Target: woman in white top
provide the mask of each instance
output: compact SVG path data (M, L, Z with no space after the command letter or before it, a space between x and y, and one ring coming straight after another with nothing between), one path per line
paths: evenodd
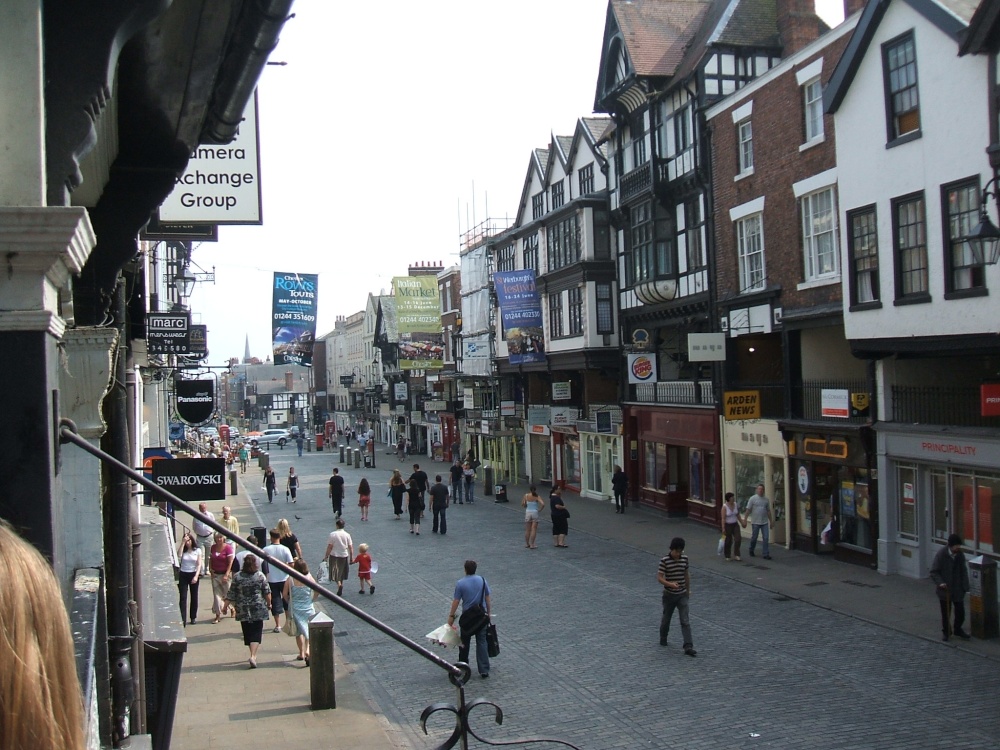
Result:
M732 560L741 561L740 553L742 536L740 529L741 525L745 527L746 521L740 514L735 498L734 493L728 492L725 496L725 501L723 506L722 531L725 537L724 546L724 553L727 561Z
M538 495L535 485L531 485L528 493L523 496L521 505L525 510L525 536L526 548L534 549L540 512L545 506L544 500Z
M194 536L191 532L185 532L183 536L180 549L178 553L179 561L179 577L178 584L180 596L179 603L183 625L187 625L189 620L193 625L196 621L198 605L198 584L203 562L203 550L197 543ZM187 605L189 590L190 592L190 610ZM190 617L186 619L189 611Z

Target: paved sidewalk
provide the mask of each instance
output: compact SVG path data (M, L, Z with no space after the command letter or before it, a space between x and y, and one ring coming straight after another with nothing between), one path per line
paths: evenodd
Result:
M258 659L261 668L252 671L247 668L247 652L237 623L232 618L212 626L210 583L201 587L199 623L186 629L190 644L184 662L172 747L180 750L245 748L249 742L280 737L282 744L316 743L319 738L337 738L337 747L356 744L376 748L404 748L412 746L399 731L364 694L365 686L352 676L354 669L337 650L337 710L310 711L307 668L293 660L296 652L292 638L266 630ZM684 519L668 518L660 512L633 507L624 515L615 514L613 504L564 493L564 499L572 514L568 544L574 546L574 534L583 534L662 556L673 536L685 536L692 566L775 594L809 604L994 661L1000 661L1000 641L956 640L941 644L938 607L929 581L881 575L877 571L771 545L772 561L749 557L745 541L743 562L727 562L717 554L718 533L714 528ZM248 496L261 497L256 466L243 476L238 495L210 503L210 509L220 518L222 505L230 504L245 536L251 526L264 526ZM520 499L527 489L525 485L508 485L509 504L497 508L521 517ZM296 457L296 464L329 467L336 454ZM379 448L378 459L386 471L398 465ZM543 521L538 543L549 544L548 521ZM432 475L445 466L418 457ZM495 498L480 495L478 503L492 502Z
M297 651L294 639L282 633L272 633L273 619L266 623L263 642L258 653L258 670L248 669L248 648L243 644L240 624L228 617L217 625L211 624L211 583L206 580L199 587L199 616L196 624L187 626L188 649L184 659L171 746L171 750L244 750L269 744L302 748L328 746L335 737L337 747L384 748L391 750L408 747L393 736L393 731L376 706L369 704L352 678L354 668L343 660L340 650L336 649L336 709L317 711L310 710L309 672L302 662L294 661ZM260 473L254 461L250 470L241 477L238 495L209 503L209 509L220 520L223 505L229 505L240 522L241 535L246 536L253 526L264 526L249 500L245 485L258 486ZM178 521L190 525L190 515L178 513Z

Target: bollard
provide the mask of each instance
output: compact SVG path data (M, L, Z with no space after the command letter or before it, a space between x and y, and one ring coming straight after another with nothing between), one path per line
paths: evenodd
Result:
M306 452L312 452L312 440L313 439L309 438L306 441Z
M345 463L345 456L346 446L342 444L339 446L340 450L340 463L343 464Z
M238 475L235 466L230 469L229 475L230 485L230 495L237 495L238 489L237 490L238 482Z
M361 453L359 449L354 449L353 454L354 452L354 468L360 468Z
M494 491L494 475L493 468L489 466L485 466L483 469L483 474L484 478L483 483L483 494L486 496L492 496Z
M334 620L321 611L309 621L310 675L310 686L311 710L336 709L335 682L334 634Z

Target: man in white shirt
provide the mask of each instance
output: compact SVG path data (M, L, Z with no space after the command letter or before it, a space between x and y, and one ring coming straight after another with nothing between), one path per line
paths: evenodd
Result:
M324 562L328 561L329 577L331 581L335 581L338 585L337 595L341 596L343 592L343 583L349 572L349 566L354 559L353 546L353 541L349 533L345 529L345 522L339 518L336 522L336 530L329 535L328 545L324 557Z
M271 591L272 607L272 613L275 619L274 633L281 632L280 618L288 604L282 599L283 587L289 575L274 565L269 565L266 577ZM280 543L281 533L278 529L273 529L269 532L270 538L270 544L262 549L264 553L290 566L293 561L292 554L286 546Z
M196 535L197 543L203 550L203 565L202 574L208 577L208 562L211 558L211 548L213 544L215 530L207 524L196 518L192 523L192 529ZM215 515L208 510L206 502L200 502L198 508L199 512L215 522Z

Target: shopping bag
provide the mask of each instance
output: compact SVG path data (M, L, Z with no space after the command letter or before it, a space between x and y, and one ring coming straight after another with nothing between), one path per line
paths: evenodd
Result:
M718 542L717 553L719 556L723 555L725 546L725 537L721 536Z
M328 581L328 566L326 560L320 562L316 568L317 572L315 576L316 581L321 584Z
M428 633L425 637L435 644L445 647L451 646L456 647L461 645L461 639L457 630L449 625L445 624Z
M486 629L486 634L488 654L491 658L497 657L500 653L500 647L496 625L491 622Z
M288 636L293 637L299 635L297 624L294 618L290 616L286 616L286 621L281 630Z

